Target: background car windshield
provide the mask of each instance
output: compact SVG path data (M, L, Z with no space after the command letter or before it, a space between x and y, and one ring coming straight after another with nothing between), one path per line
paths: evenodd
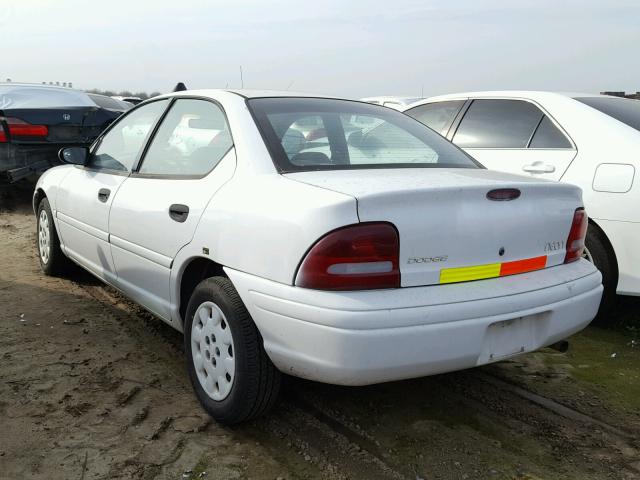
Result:
M126 111L132 108L132 104L109 97L108 96L92 94L88 94L88 95L94 103L100 107L107 109L119 111Z
M0 109L35 108L81 107L82 106L95 106L87 94L83 92L71 89L43 87L39 86L21 85L0 85Z
M248 104L262 132L276 166L282 172L360 168L430 167L435 168L481 168L474 160L427 127L399 112L386 108L364 103L340 100L305 98L260 98L248 100Z
M600 111L618 120L639 131L640 131L640 101L631 99L606 97L586 97L576 98L574 99Z

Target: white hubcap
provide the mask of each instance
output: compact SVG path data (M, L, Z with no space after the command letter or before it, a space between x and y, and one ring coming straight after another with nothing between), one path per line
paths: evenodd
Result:
M41 259L44 264L48 263L50 255L50 242L49 223L48 216L46 210L42 210L40 213L38 225L38 237L39 251Z
M194 316L191 334L191 343L192 357L196 373L200 383L205 392L214 400L221 401L227 397L232 387L235 374L235 349L230 328L221 309L214 302L204 302L197 309Z

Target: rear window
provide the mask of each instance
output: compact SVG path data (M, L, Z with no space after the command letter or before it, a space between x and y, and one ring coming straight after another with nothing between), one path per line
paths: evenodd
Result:
M612 117L617 120L620 121L633 128L640 131L640 101L631 99L607 97L581 97L574 99Z
M115 99L104 95L88 94L88 95L94 102L94 103L100 107L107 109L124 112L132 108L132 105L126 102Z
M0 109L15 109L28 108L32 109L45 108L76 107L80 107L85 106L94 107L95 105L86 93L71 89L42 87L38 86L12 85L0 85Z
M293 98L263 98L251 99L247 102L261 131L278 171L284 172L343 169L420 167L427 168L482 168L470 157L436 133L415 120L399 112L386 108L364 103L341 100L291 97Z

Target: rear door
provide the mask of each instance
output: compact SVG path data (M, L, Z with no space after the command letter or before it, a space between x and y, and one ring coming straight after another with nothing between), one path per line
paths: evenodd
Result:
M170 293L169 284L172 262L179 250L191 241L203 211L214 194L232 175L235 168L235 155L231 136L224 112L216 102L199 99L182 98L174 100L152 139L140 164L121 186L112 206L109 225L113 259L118 278L118 286L135 300L166 320L170 318Z
M61 183L57 199L57 216L59 229L67 254L99 277L111 283L115 282L115 272L109 242L108 223L111 206L118 190L129 175L153 126L167 106L167 100L160 100L146 105L133 111L116 124L100 139L90 157L87 165L74 167Z
M554 121L533 102L517 99L474 99L455 130L448 132L451 140L488 168L512 173L529 175L552 180L559 180L577 153L573 144L569 138Z

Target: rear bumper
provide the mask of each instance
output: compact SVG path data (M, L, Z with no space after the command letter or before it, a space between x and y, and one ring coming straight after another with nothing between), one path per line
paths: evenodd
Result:
M284 285L229 269L226 270L263 336L265 349L276 366L285 373L321 382L346 385L362 385L429 375L477 366L541 348L568 337L585 327L597 313L602 292L601 275L590 263L582 260L571 264L509 277L455 284L360 292L322 292Z
M18 144L7 143L0 146L0 175L5 177L11 183L33 175L39 175L49 168L61 163L58 158L58 151L66 145L62 144L42 144L38 145Z

